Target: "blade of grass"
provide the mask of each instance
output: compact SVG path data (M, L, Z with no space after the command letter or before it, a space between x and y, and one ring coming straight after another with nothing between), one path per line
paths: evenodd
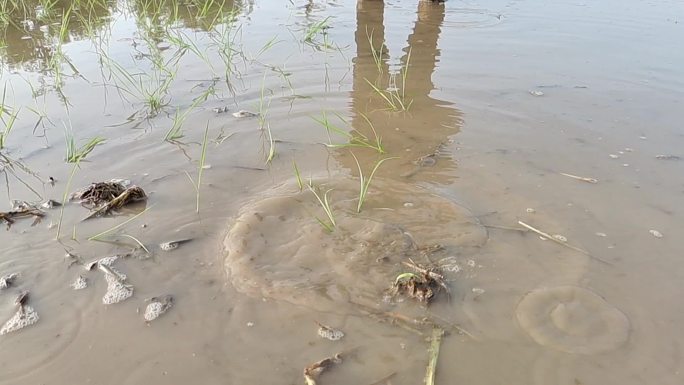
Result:
M369 187L376 172L379 168L385 161L393 159L397 159L397 157L384 158L378 161L375 165L368 179L365 179L362 169L358 160L354 153L351 153L356 163L359 172L360 184L359 197L359 201L357 207L357 213L361 213L361 209L365 201Z

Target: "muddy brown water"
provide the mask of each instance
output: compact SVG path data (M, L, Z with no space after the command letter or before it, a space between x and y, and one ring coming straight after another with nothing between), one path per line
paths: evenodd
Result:
M0 236L0 275L20 273L13 287L0 291L0 319L9 319L16 311L13 301L19 290L30 290L29 304L41 317L36 324L0 337L0 384L186 384L299 384L304 366L339 352L348 353L343 363L320 377L321 384L371 384L391 375L388 384L416 384L424 380L428 345L422 336L372 318L359 309L378 309L460 326L470 334L450 333L443 341L435 378L437 384L682 384L684 248L684 130L682 126L684 10L679 2L494 1L490 2L342 1L166 2L102 1L77 3L63 23L66 1L47 8L32 0L3 10L1 51L4 125L19 111L1 154L25 166L3 167L0 183L5 199L0 210L10 210L10 200L62 200L63 193L96 181L122 177L145 189L150 199L114 217L82 221L88 210L73 203L64 208L59 241L55 240L61 210L52 208L40 224L22 218ZM425 263L416 247L444 246L429 257L442 265L452 294L427 308L410 302L389 303L382 299L408 256ZM134 287L133 297L114 305L101 304L107 286L103 273L69 265L66 250L88 261L131 250L131 238L141 240L153 255L124 258L113 264ZM327 190L338 227L330 234L315 219L328 220L313 194L297 188L293 160L304 178ZM72 132L78 147L92 137L106 138L76 167L65 162L65 132ZM315 122L325 117L343 132L374 141L376 132L386 153L363 147L325 147L323 143L346 144L350 139ZM148 325L144 321L145 298L173 294L174 307ZM378 160L392 156L376 172L362 210L357 213L359 175L352 151L367 178ZM581 253L520 229L519 221L564 238ZM345 337L336 343L318 338L316 321L344 331ZM208 137L198 212L195 188L205 129ZM392 111L370 84L408 105L408 111ZM93 242L88 238L132 218L113 233L118 243ZM157 89L164 108L152 114L144 96ZM163 140L175 119L182 120L181 136L173 144ZM194 240L166 253L156 244L186 237ZM235 118L231 114L242 109L262 113L260 118ZM90 286L75 292L69 285L82 274ZM594 185L560 173L598 179ZM269 129L276 155L269 163Z

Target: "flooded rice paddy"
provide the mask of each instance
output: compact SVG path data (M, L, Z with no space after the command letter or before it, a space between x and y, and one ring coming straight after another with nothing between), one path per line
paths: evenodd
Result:
M0 2L2 102L0 140L0 218L8 230L0 232L0 384L239 384L417 384L436 363L435 384L679 384L683 383L684 263L684 129L681 112L684 95L684 7L677 1L490 1L300 1L10 0ZM81 188L115 179L111 199L132 188L134 199L96 213L68 196ZM435 330L445 331L437 352ZM316 376L314 364L328 369Z

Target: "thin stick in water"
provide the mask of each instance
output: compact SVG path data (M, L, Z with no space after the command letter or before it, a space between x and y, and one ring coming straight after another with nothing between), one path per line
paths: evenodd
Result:
M571 245L552 236L547 233L533 227L521 221L517 221L520 225L537 234L543 237L573 250L581 253L590 257L591 258L603 263L610 265L611 263L601 259L593 256L587 251L577 247Z
M565 173L559 173L562 175L571 178L589 183L595 184L598 183L598 180L594 178L584 177L574 175Z
M426 371L425 381L425 385L435 385L435 379L436 369L442 338L445 331L437 327L433 329L433 330L429 352L429 358L428 365Z

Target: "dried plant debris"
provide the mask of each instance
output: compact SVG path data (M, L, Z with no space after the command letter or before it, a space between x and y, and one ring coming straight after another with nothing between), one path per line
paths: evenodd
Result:
M113 210L117 210L128 204L138 202L146 199L147 197L143 189L137 186L129 186L130 182L118 179L113 179L109 181L93 183L72 193L69 200L77 200L85 207L94 211L88 218L110 214Z
M5 222L8 230L13 223L14 225L16 219L31 217L35 218L32 226L37 225L45 215L44 212L32 206L26 207L20 207L7 212L0 212L0 220Z
M337 341L343 338L345 334L340 330L335 329L317 322L316 323L319 327L317 332L320 337L327 339L331 341Z
M27 304L29 297L29 292L27 291L24 291L20 292L16 299L14 304L18 306L22 306Z
M177 240L161 243L160 242L159 246L162 251L169 251L177 249L179 246L183 244L191 241L193 239L189 238L191 239L185 239Z
M86 278L80 275L76 278L76 280L69 286L71 286L73 290L81 290L87 288L88 284Z
M72 193L70 196L70 200L78 200L85 207L91 209L97 208L111 201L123 193L126 189L125 181L115 180L109 180L111 181L93 183Z
M303 374L307 385L317 385L316 381L321 374L335 365L342 363L342 357L340 352L331 357L326 358L322 360L316 362L310 365L305 368Z
M0 329L0 335L8 334L34 324L38 321L39 317L36 311L32 307L27 305L29 297L28 294L28 290L20 293L15 300L15 304L17 307L17 311Z
M12 273L7 275L0 277L0 289L6 289L10 287L18 277L18 273Z
M681 157L676 155L668 154L663 154L661 155L656 155L656 157L655 158L659 160L667 160L676 161L681 160Z
M153 297L148 300L150 302L145 309L144 318L147 322L153 321L154 320L168 311L173 305L173 298L170 294L157 297Z
M397 275L391 291L392 296L400 295L418 300L420 302L429 303L434 299L436 294L443 290L448 296L449 290L444 277L439 271L439 268L435 267L428 268L418 265L411 260L408 262L403 262L404 265L414 270L415 272L407 272Z

